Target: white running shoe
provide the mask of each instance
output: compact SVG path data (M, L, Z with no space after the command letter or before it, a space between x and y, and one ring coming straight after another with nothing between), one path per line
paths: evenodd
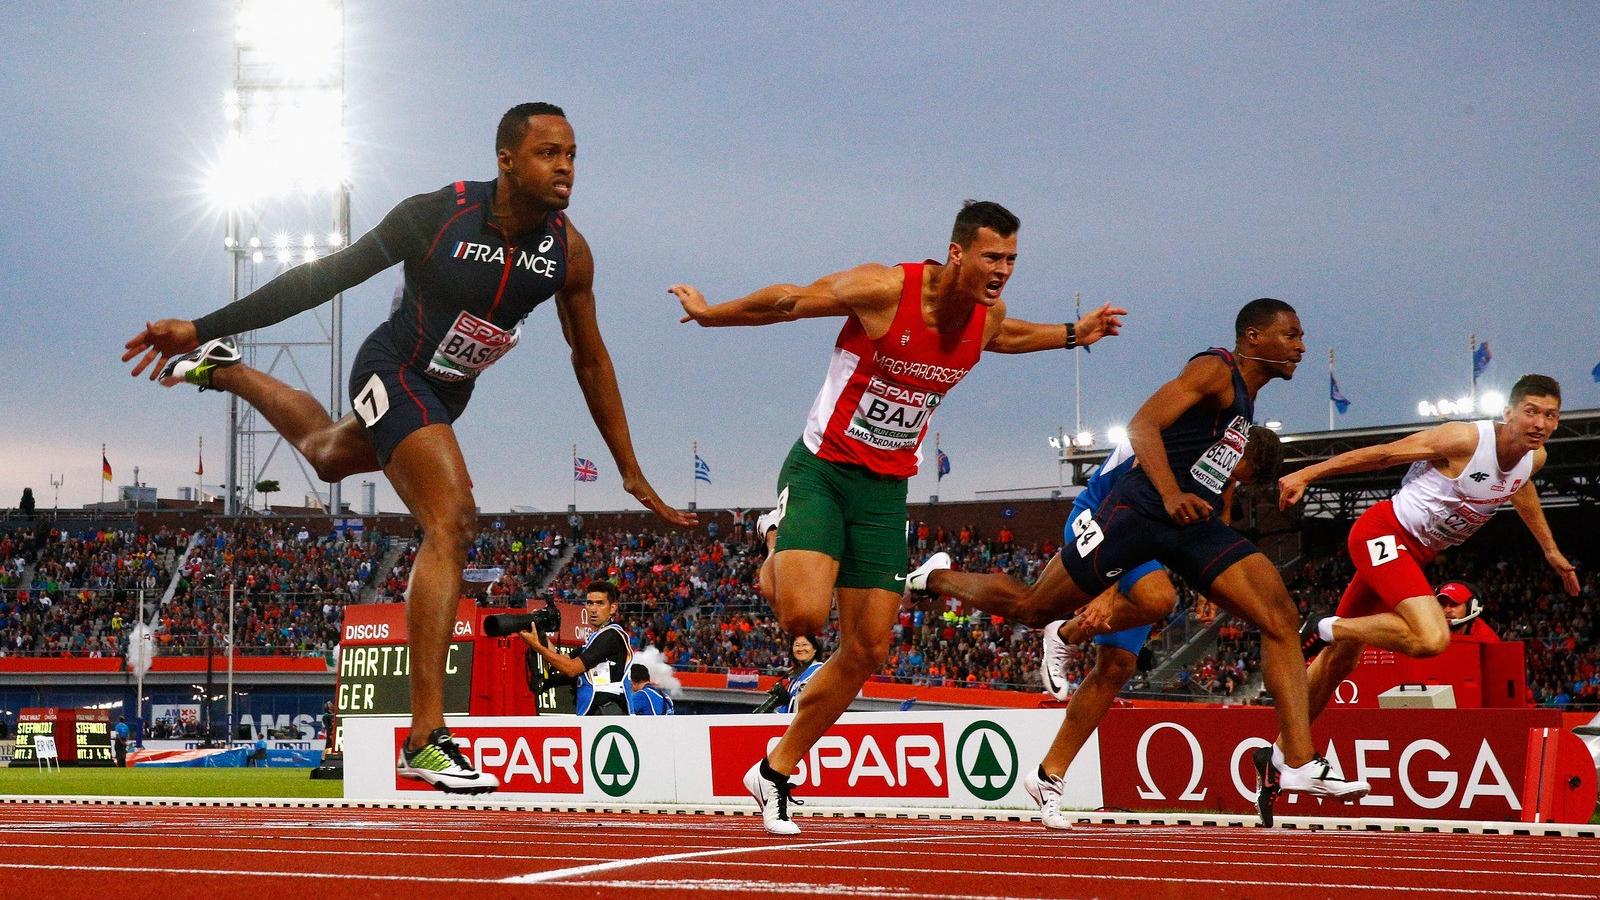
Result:
M933 554L919 566L906 576L905 581L907 590L915 592L926 592L928 579L934 571L952 569L952 561L949 554L941 551Z
M1068 684L1064 671L1067 659L1067 645L1060 636L1060 630L1066 620L1057 620L1046 626L1043 633L1043 648L1040 675L1046 692L1059 701L1066 701L1069 696Z
M202 390L212 389L212 376L215 370L238 364L242 359L236 341L231 337L222 337L205 342L191 352L171 358L159 373L158 379L163 386L171 387L184 382L196 385Z
M1315 756L1309 762L1294 768L1283 766L1279 768L1279 791L1283 793L1299 793L1341 800L1354 800L1367 795L1370 791L1370 783L1363 781L1345 779L1340 772L1333 770L1330 763L1321 756Z
M769 531L777 529L783 516L783 511L781 507L777 507L759 516L756 523L755 533L758 540L764 542Z
M763 773L766 762L763 758L750 768L744 778L744 784L761 809L764 827L767 832L777 835L796 835L801 831L790 817L788 809L789 804L804 805L803 801L791 796L792 784L782 775Z
M444 793L479 794L493 792L501 786L498 780L493 774L476 770L464 757L447 728L441 726L431 733L426 744L413 751L403 743L397 765L398 776L426 782Z
M1041 822L1045 828L1053 830L1070 830L1073 824L1061 813L1060 803L1064 787L1061 779L1049 776L1040 769L1024 775L1023 782L1028 795L1039 805Z

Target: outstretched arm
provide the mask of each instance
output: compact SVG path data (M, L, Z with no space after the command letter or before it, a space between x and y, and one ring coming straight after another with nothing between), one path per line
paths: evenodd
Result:
M1542 447L1535 451L1533 468L1528 481L1511 496L1510 500L1514 508L1538 543L1549 565L1562 578L1563 588L1569 596L1577 596L1580 592L1580 585L1574 567L1559 550L1542 510L1542 506L1531 475L1542 468L1547 458L1547 451Z
M406 258L423 256L429 249L429 222L436 218L441 192L408 198L392 210L379 225L349 247L321 259L295 266L246 296L196 320L164 319L146 324L145 329L125 344L124 363L144 353L131 372L136 377L148 367L153 381L171 356L189 352L207 340L267 327L315 307Z
M681 512L665 503L646 480L637 461L613 365L596 320L593 287L594 264L589 246L577 229L569 226L569 247L566 283L556 297L558 312L564 336L572 350L572 366L594 422L604 438L621 474L624 488L644 506L669 523L683 528L699 523L695 514Z
M1063 324L1043 324L1007 317L1001 322L998 330L987 343L985 350L1002 353L1025 353L1066 348L1067 326ZM1077 320L1073 327L1074 347L1087 347L1103 337L1119 334L1123 323L1121 317L1127 314L1126 309L1106 303Z
M1280 494L1279 509L1287 509L1300 500L1311 483L1317 480L1338 475L1376 470L1419 461L1441 461L1463 456L1470 456L1476 444L1477 432L1474 424L1463 422L1449 422L1412 434L1393 442L1349 451L1291 473L1279 479Z
M743 297L712 306L693 285L675 284L668 289L679 301L685 311L680 323L696 322L704 327L757 326L806 318L855 315L866 324L867 320L888 311L890 317L898 301L903 282L903 269L877 264L866 264L826 276L809 285L774 284Z

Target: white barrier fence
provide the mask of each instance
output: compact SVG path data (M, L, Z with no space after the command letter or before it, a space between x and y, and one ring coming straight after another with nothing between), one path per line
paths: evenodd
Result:
M495 799L685 804L733 803L748 800L741 777L779 738L790 716L745 716L456 718L448 723L463 752L503 783ZM1059 710L984 710L919 713L848 713L814 747L798 768L799 793L809 806L838 807L863 805L973 809L1032 809L1020 776L1043 755L1062 719ZM344 792L347 799L425 799L436 792L425 784L396 777L395 761L409 721L404 716L346 719ZM1084 809L1102 807L1098 739L1092 735L1067 777L1063 806Z

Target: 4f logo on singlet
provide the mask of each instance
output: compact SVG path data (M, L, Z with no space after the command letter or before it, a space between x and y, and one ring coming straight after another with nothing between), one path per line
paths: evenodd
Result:
M1217 494L1222 494L1235 468L1242 457L1247 442L1250 423L1242 416L1235 416L1219 439L1199 457L1190 470L1190 476L1199 485Z
M496 361L518 343L520 336L520 325L509 331L501 329L489 322L462 311L435 350L428 364L428 374L446 381L461 381L475 376Z
M930 416L942 400L943 393L905 387L874 376L868 382L858 406L845 430L846 435L876 448L888 450L904 449L916 446Z

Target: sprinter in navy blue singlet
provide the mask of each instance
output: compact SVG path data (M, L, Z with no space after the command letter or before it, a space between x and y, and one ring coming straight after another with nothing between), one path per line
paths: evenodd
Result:
M1039 628L1084 606L1129 569L1153 559L1176 572L1218 605L1260 629L1264 680L1274 699L1282 734L1278 749L1255 758L1260 778L1278 790L1349 800L1366 795L1370 785L1346 779L1313 751L1304 663L1300 653L1298 613L1275 566L1251 544L1219 519L1220 500L1246 445L1256 394L1269 380L1291 378L1306 349L1299 320L1291 305L1263 297L1244 305L1235 320L1236 343L1232 352L1214 349L1192 356L1181 373L1146 400L1128 427L1129 441L1137 461L1093 511L1081 510L1070 523L1070 542L1046 566L1038 581L1027 587L1009 576L957 572L925 563L907 579L909 588L958 598L976 608ZM1047 819L1060 802L1062 785L1042 770L1024 783ZM1056 744L1067 739L1065 721Z
M408 588L407 623L411 648L412 724L397 761L397 777L420 780L449 793L482 793L498 789L498 779L467 761L444 726L443 678L467 548L477 527L472 485L452 424L466 406L477 377L521 341L524 318L553 297L575 373L596 425L613 454L623 487L672 526L694 525L697 519L665 505L639 469L609 353L598 329L593 291L594 264L587 243L565 214L575 177L576 138L560 107L528 102L505 113L496 131L497 178L490 182L463 181L402 201L371 231L343 250L290 269L248 296L196 320L166 319L150 323L128 343L124 361L140 357L132 371L171 386L182 383L234 393L261 413L328 483L381 468L424 532ZM317 398L243 363L232 335L266 327L317 306L399 262L404 284L392 313L363 343L353 362L349 389L353 413L334 421Z

